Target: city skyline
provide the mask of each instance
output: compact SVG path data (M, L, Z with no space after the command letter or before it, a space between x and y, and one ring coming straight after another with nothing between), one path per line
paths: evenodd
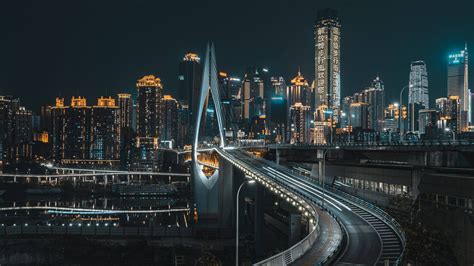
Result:
M271 32L278 31L285 37L289 27L297 27L301 32L298 36L290 35L298 42L284 42L282 53L288 55L269 57L276 44L273 44L261 53L254 54L265 42L266 34L256 40L260 40L253 50L246 44L236 46L235 36L223 39L221 32L201 32L203 37L195 38L190 42L187 35L183 35L183 42L173 44L166 41L158 44L152 38L151 43L161 48L150 49L150 43L142 42L144 56L137 53L136 46L115 35L114 29L118 30L118 25L111 25L112 32L104 33L112 38L105 39L95 35L107 24L100 21L93 15L83 24L71 27L83 35L85 30L89 30L87 40L77 40L90 44L81 50L76 44L69 42L76 36L69 36L69 31L59 31L58 36L70 37L57 40L51 34L64 26L38 27L51 23L50 19L39 17L35 20L35 24L28 24L28 19L23 21L24 32L8 34L7 42L2 44L8 49L19 44L21 49L17 49L3 61L0 77L0 87L3 94L12 94L23 99L22 104L36 111L42 105L53 102L57 95L65 96L80 95L91 97L114 95L120 92L134 93L134 82L138 77L148 74L153 74L163 79L164 92L176 98L178 89L177 66L185 52L196 51L201 55L207 40L215 40L220 64L218 69L241 77L248 66L255 65L269 68L269 76L281 76L288 80L292 78L295 68L300 65L302 74L307 77L313 77L314 51L314 24L317 9L332 6L338 9L342 25L341 54L341 97L346 96L360 90L378 74L385 82L386 102L394 102L402 86L407 84L411 61L422 60L426 62L430 79L430 106L435 99L446 95L446 63L448 54L463 48L465 43L474 43L472 36L468 36L468 20L462 16L463 9L454 17L448 13L442 21L448 24L442 27L435 33L425 33L420 30L423 25L441 23L432 21L435 15L441 12L441 7L433 4L431 15L421 16L412 20L414 24L410 31L399 31L385 19L380 21L386 28L385 36L380 36L366 44L354 35L361 30L365 34L374 34L381 26L373 25L366 19L355 15L364 7L369 11L384 10L377 4L362 4L351 9L339 8L337 4L316 6L310 3L304 3L308 7L303 16L296 18L287 26L280 25L288 19L276 18L282 10L296 8L281 1L276 7L256 4L255 11L264 11L261 16L250 14L248 21L262 20L269 15L274 25L267 25ZM140 18L133 25L146 27L148 32L156 32L159 36L178 27L185 33L190 30L183 26L191 18L182 18L182 22L165 29L161 26L148 30L146 19ZM30 91L17 79L26 76L33 79L42 92L34 99L26 97ZM400 42L399 38L411 39L411 35L431 36L439 41L420 48L424 42ZM238 36L245 26L240 27L233 22L234 14L224 24ZM42 38L32 42L22 42L26 33L33 34L47 33ZM30 12L43 8L33 5L22 14L26 18L36 17ZM55 50L51 42L56 41L66 48ZM177 8L171 4L162 8L176 13ZM148 4L144 3L127 7L137 9ZM103 13L104 18L117 19L115 16ZM116 5L115 9L124 11L125 5ZM129 33L133 35L144 34L132 29ZM396 6L392 12L400 14L400 7ZM92 22L97 22L98 29L91 29ZM90 71L86 64L92 64L95 71ZM399 53L394 44L402 45L399 50L405 52ZM267 14L275 8L278 14ZM90 60L77 58L81 54ZM247 32L251 38L256 32ZM163 57L163 51L167 51L169 55ZM463 3L468 6L473 4L467 1ZM376 11L374 18L381 17ZM406 22L400 21L401 29ZM44 48L42 55L37 49ZM404 11L408 17L413 13ZM57 65L67 61L61 68ZM98 6L96 12L105 7ZM106 48L114 52L104 52ZM54 60L46 60L46 55ZM391 35L395 40L388 41ZM112 57L113 61L104 62ZM65 20L66 25L72 21Z

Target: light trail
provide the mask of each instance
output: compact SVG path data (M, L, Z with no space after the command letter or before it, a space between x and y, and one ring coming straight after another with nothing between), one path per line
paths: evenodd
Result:
M138 214L142 213L146 214L153 213L160 213L181 212L185 212L190 211L190 208L165 209L159 210L118 210L96 209L81 208L59 207L37 206L25 206L21 207L6 207L0 208L0 211L28 210L45 210L51 213L70 214L119 214L138 213Z

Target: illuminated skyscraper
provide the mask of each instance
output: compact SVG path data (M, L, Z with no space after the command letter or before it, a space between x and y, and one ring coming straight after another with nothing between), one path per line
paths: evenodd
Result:
M448 96L459 96L460 106L461 114L460 112L461 119L461 123L460 127L462 131L467 130L467 123L471 122L470 111L470 93L468 85L468 56L467 43L464 50L450 54L448 58L448 73L447 82Z
M336 120L339 113L341 96L340 71L340 52L341 24L336 10L328 9L318 11L315 29L315 80L316 108L320 105L327 105L329 109L333 111L333 115Z
M146 171L155 171L159 169L158 156L158 151L160 139L160 103L163 87L160 78L158 78L153 75L148 75L138 80L136 86L138 91L137 100L137 136L135 146L137 150L132 167L137 170Z
M243 104L242 118L246 124L250 124L253 119L262 115L265 115L265 108L264 94L265 88L264 84L263 69L254 67L249 67L246 73L243 81L242 90L242 96L241 100Z
M91 110L90 106L87 106L86 98L78 96L79 97L72 97L70 106L63 106L57 108L60 113L64 110L64 117L58 116L57 118L64 119L62 122L58 120L58 124L63 126L63 130L59 129L60 140L58 144L62 146L61 150L60 161L61 163L66 164L77 163L75 162L86 160L90 158L90 142L91 138L90 121Z
M93 106L91 112L91 122L90 159L95 160L102 160L110 164L118 164L118 160L120 155L119 148L120 150L120 139L119 135L120 131L119 112L119 108L116 104L114 98L110 97L107 98L101 97L98 100L97 105Z
M408 103L420 103L425 109L429 109L429 98L428 81L428 77L427 70L425 62L421 61L416 61L411 63L410 71L409 84L409 90Z
M178 137L178 102L173 98L169 95L164 95L162 99L160 104L161 112L161 120L160 124L161 128L161 143L165 143L168 148L174 148Z
M416 61L411 63L410 72L409 83L408 106L408 130L412 132L419 132L419 110L425 109L429 109L429 102L428 79L426 64L422 61Z
M132 128L132 123L131 125L132 120L131 117L132 113L133 103L131 98L131 94L125 93L119 93L118 96L119 117L119 124L120 128Z
M188 53L183 58L179 65L178 83L178 92L176 98L180 106L180 116L182 117L181 121L187 123L183 126L189 128L189 131L182 131L180 135L183 139L178 142L185 144L191 144L193 130L195 122L194 120L197 112L196 108L197 108L202 76L202 68L199 55L195 53ZM205 116L202 120L205 121Z
M311 142L310 133L311 119L311 115L310 106L305 106L298 102L293 105L290 108L290 143L305 143L307 144Z
M300 72L298 70L298 75L291 80L291 85L288 89L287 91L288 95L287 94L288 104L291 106L299 102L300 103L305 106L311 106L312 98L311 100L312 92L306 79L302 76Z

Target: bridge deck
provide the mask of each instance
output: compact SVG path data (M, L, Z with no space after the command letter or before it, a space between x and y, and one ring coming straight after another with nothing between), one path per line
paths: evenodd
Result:
M320 234L316 242L314 243L312 248L302 257L292 264L298 266L309 265L316 265L325 262L326 258L330 257L333 253L337 251L339 244L342 240L343 234L339 225L335 219L326 212L319 209L318 210L320 230Z

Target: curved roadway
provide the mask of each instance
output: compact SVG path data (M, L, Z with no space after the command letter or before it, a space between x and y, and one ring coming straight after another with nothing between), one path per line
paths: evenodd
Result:
M355 264L370 265L381 263L387 258L391 265L396 261L402 252L403 247L397 235L391 228L378 218L367 211L342 198L329 194L313 184L297 176L286 168L278 166L274 163L263 159L258 159L251 157L245 152L238 150L225 150L236 158L248 164L262 172L270 176L276 181L290 188L296 192L310 198L315 201L322 204L324 196L324 207L335 216L344 228L347 234L347 245L336 263L340 265L351 265ZM389 250L385 247L386 243L382 240L389 240L391 245Z

